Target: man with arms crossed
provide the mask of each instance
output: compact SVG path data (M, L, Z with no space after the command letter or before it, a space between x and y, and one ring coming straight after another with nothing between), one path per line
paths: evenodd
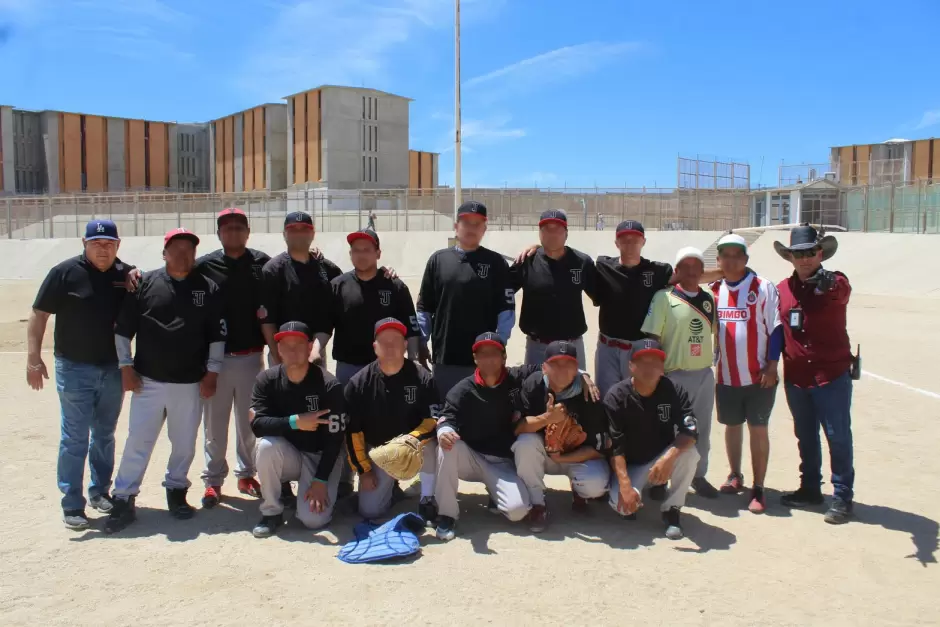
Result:
M697 423L689 398L682 388L664 376L663 363L666 357L657 341L648 339L636 342L630 364L631 378L614 386L605 398L612 444L610 506L627 519L634 519L638 509L643 506L641 495L644 486L670 484L661 509L668 539L679 539L683 536L679 509L684 505L687 492L694 476L699 455L695 447Z
M303 502L297 504L296 517L308 528L317 529L331 522L342 468L343 440L346 420L342 387L338 380L321 367L309 362L314 345L310 330L303 322L291 321L282 325L275 335L279 364L258 374L252 397L252 428L258 440L256 448L256 463L262 491L261 519L253 530L253 536L260 538L272 536L283 523L282 483L298 480L298 494L303 495Z
M165 268L145 273L135 294L126 297L114 331L114 338L124 391L132 392L127 439L114 486L114 504L105 527L107 534L121 531L136 519L135 501L158 436L166 422L171 451L164 483L169 513L177 519L191 518L195 510L185 500L190 483L187 475L194 457L203 401L214 395L224 354L227 324L222 315L223 305L215 283L192 271L199 238L185 229L179 228L167 233L164 239ZM136 335L136 354L131 357L131 341Z
M745 478L741 472L743 425L747 421L754 481L748 507L752 513L763 513L767 507L763 489L769 457L768 424L775 400L777 379L777 366L783 343L783 330L780 320L777 287L747 268L748 254L746 241L739 235L729 233L720 239L717 247L719 263L725 278L710 285L717 307L718 334L717 338L718 352L716 398L718 423L726 425L725 442L731 472L720 490L723 494L737 494L745 489Z

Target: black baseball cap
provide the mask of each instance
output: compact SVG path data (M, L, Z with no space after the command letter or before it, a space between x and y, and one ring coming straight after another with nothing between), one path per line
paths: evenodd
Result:
M309 327L305 323L297 321L290 321L281 325L278 332L274 336L275 341L279 341L287 337L301 337L305 339L309 342L312 338Z
M633 359L647 354L659 357L661 360L665 360L666 355L662 347L659 342L651 338L647 338L632 343L633 351L631 357Z
M542 213L537 226L541 227L546 224L555 223L563 225L567 228L568 224L567 217L564 211L558 210L549 210Z
M380 320L375 324L374 331L374 337L377 337L383 330L392 329L399 331L403 336L407 336L407 327L400 321L393 317L388 317Z
M119 240L117 226L112 220L92 220L87 223L84 240L91 241L99 239L115 240Z
M486 332L479 335L472 346L472 352L476 352L480 348L484 346L496 346L505 351L505 343L501 337L497 333L491 332Z
M247 225L248 224L248 220L247 216L243 210L236 208L224 208L219 214L217 218L217 226L221 227L222 224L225 219L231 217L230 219L234 221L240 221Z
M313 229L314 227L313 220L310 214L300 211L296 211L287 214L284 225L284 229L293 228L306 228Z
M619 223L616 230L616 237L620 237L621 235L632 234L639 235L645 238L645 231L643 226L639 221L631 220L626 220Z
M346 240L351 246L354 241L362 239L366 239L372 241L377 249L380 248L379 238L376 232L373 229L365 228L348 234Z
M477 201L468 201L463 203L458 207L457 214L458 222L461 217L469 215L477 215L482 217L485 221L487 218L487 209L485 205Z
M578 352L576 344L568 341L554 341L549 344L546 350L544 362L546 363L558 360L568 359L578 362Z

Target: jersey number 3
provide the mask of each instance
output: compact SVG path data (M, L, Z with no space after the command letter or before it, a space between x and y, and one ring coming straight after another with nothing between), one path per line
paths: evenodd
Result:
M225 319L220 319L220 334L223 338L227 336L227 324Z

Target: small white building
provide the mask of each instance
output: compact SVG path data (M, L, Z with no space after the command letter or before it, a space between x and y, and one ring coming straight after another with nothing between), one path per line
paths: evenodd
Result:
M825 224L847 226L845 217L841 207L841 186L829 178L822 178L810 182L774 188L753 190L750 195L751 226L771 226L809 222L816 224Z

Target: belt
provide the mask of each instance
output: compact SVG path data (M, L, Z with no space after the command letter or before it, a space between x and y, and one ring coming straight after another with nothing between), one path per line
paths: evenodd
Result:
M610 338L602 334L599 334L598 337L600 343L613 348L617 348L623 350L632 350L632 343L619 340L618 339Z
M533 341L542 344L549 344L555 341L561 341L574 342L581 338L581 336L574 338L555 340L544 340L533 334L528 334L527 337Z
M244 356L258 353L262 353L264 350L264 346L240 351L229 352L225 356Z

